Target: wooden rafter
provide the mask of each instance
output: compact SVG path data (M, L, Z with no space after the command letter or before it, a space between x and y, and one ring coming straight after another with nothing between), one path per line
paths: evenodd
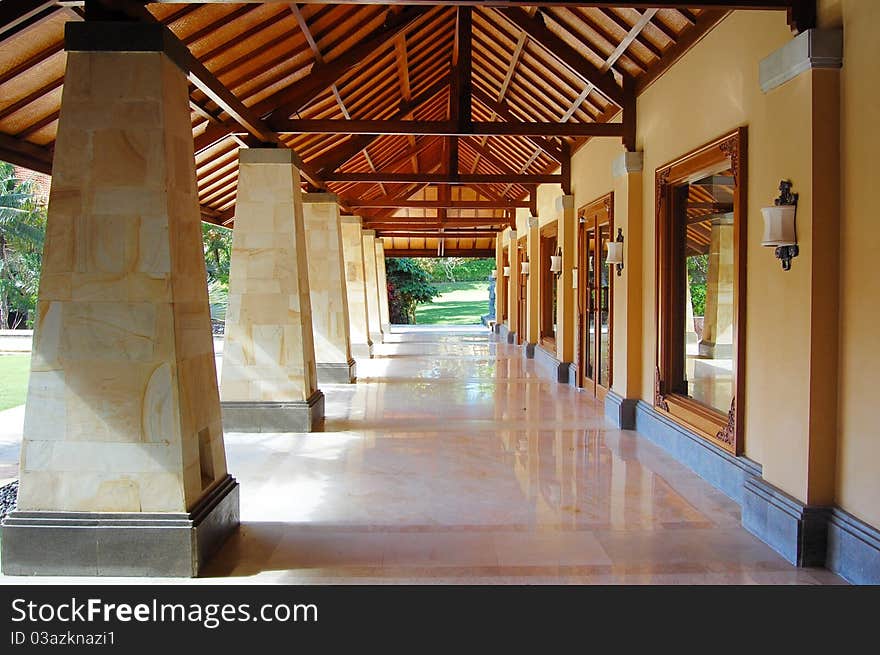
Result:
M527 121L509 122L473 122L466 126L459 125L456 121L353 120L319 119L277 119L268 122L272 129L279 134L370 134L378 136L385 135L423 135L462 136L488 135L529 136L623 136L624 128L621 124L594 123L567 123Z

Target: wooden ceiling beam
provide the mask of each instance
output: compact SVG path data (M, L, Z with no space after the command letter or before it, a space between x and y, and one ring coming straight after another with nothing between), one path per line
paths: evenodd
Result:
M495 256L494 246L492 249L445 248L443 252L438 254L436 250L422 249L386 249L385 254L386 258L410 257L463 257L486 258Z
M534 184L559 184L561 180L561 175L555 174L534 174L530 175L504 174L461 174L453 176L443 173L385 173L381 172L373 173L352 172L348 173L333 173L326 176L326 182L343 182L376 184L380 183L410 184L415 183L438 184Z
M279 134L339 134L408 135L474 136L485 135L518 136L558 136L621 137L625 131L623 125L616 123L569 123L547 122L474 122L463 128L454 121L353 120L319 119L276 119L269 122L270 127Z
M366 201L352 201L349 205L353 208L397 208L420 209L432 208L461 209L494 209L527 208L529 203L522 201L515 201L457 200L400 200L381 199Z
M324 175L337 169L367 147L380 135L376 134L369 134L352 138L337 146L332 150L319 158L313 164L320 174ZM414 111L420 106L430 100L449 85L449 81L445 79L439 81L410 101L402 103L400 108L393 119L400 120Z
M477 87L474 87L474 97L505 121L512 122L519 120L513 113L505 102L501 102L497 101ZM558 145L547 139L526 135L532 143L557 161L560 161L561 155L561 150Z
M6 42L51 14L61 9L56 0L4 0L0 5L0 46L5 45Z
M397 238L450 238L459 239L463 238L467 239L478 238L494 238L501 230L500 228L468 231L457 231L451 232L441 231L435 228L434 230L417 231L395 230L385 230L377 231L377 236L383 236Z
M386 24L375 31L368 37L329 63L314 66L308 76L256 103L252 109L256 115L264 117L278 113L287 117L309 103L346 73L360 66L373 53L406 29L418 18L424 15L430 9L426 7L414 7L398 14L396 18L390 17ZM235 131L236 124L232 121L227 121L220 125L209 125L205 131L195 139L195 149L197 153L212 145Z
M518 28L525 32L550 55L583 80L592 84L611 101L621 107L623 101L622 92L612 75L599 69L566 42L549 29L538 15L531 17L522 9L518 7L500 7L495 10Z

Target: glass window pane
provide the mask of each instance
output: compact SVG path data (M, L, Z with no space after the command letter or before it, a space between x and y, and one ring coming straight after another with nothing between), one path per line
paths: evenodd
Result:
M675 198L686 203L686 207L677 207L674 216L683 223L676 232L681 240L676 250L680 255L676 267L684 278L682 302L679 306L679 325L683 325L683 378L676 386L678 391L724 414L729 410L734 393L734 326L735 244L732 171L727 170L676 189Z

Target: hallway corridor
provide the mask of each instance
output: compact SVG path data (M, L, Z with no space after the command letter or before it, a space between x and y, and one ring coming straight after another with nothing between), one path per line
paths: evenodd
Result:
M839 583L841 579L823 570L797 570L741 527L737 505L647 441L608 426L599 404L581 393L541 378L516 347L494 343L484 330L411 328L395 330L378 349L375 359L358 363L359 384L328 387L326 432L303 435L227 435L229 468L241 483L241 527L208 566L201 581L231 576L236 582L274 583L653 583Z

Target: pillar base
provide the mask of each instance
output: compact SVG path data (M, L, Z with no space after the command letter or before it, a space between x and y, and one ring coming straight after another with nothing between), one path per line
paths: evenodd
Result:
M237 402L221 401L221 407L224 432L265 433L311 432L319 430L322 426L324 417L324 394L317 389L307 401L291 401L277 402L255 401Z
M194 577L239 524L239 484L228 475L188 513L102 513L51 511L13 511L2 522L2 571L4 575Z
M606 395L604 404L605 416L613 422L619 429L632 430L636 429L636 407L638 403L638 399L632 399L624 398L613 391L609 390Z
M354 359L350 359L347 363L343 362L339 363L332 362L324 363L316 363L318 381L319 385L332 384L351 384L356 382L356 363Z
M534 359L535 355L536 343L525 343L522 347L522 353L524 358L530 359Z
M772 547L791 564L801 567L820 567L825 565L826 558L827 526L832 508L806 505L786 494L759 477L746 478L744 485L741 522L744 528Z
M375 332L370 334L370 338L373 345L378 344L384 343L384 335L381 333L377 333Z
M352 344L350 346L353 357L357 359L368 359L373 357L373 344L371 342L367 344Z

